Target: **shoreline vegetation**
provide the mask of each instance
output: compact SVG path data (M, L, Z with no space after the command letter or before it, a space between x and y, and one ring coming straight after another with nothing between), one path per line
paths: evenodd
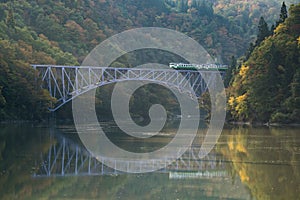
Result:
M243 125L250 126L255 126L253 127L259 126L264 127L262 126L267 127L300 127L300 123L286 123L288 124L280 123L271 123L255 122L226 122L226 124L241 126L245 126Z
M47 118L49 119L37 120L6 120L0 121L0 125L20 125L24 124L41 125L47 125L52 124L56 125L63 124L74 124L74 121L71 119L65 119ZM225 120L224 127L238 126L259 127L271 127L269 128L276 127L295 127L300 128L300 123L271 123L257 122L253 122L233 121L229 121ZM105 122L113 122L113 120L111 119L107 119L105 120L99 121L100 123ZM209 120L201 120L204 122L208 124L209 124Z

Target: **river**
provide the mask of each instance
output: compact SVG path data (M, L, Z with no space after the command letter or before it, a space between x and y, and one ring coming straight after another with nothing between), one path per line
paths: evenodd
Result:
M197 146L189 150L179 159L164 169L149 173L128 173L120 172L106 166L88 154L80 140L73 125L8 124L1 124L0 129L0 199L121 199L238 199L299 199L300 189L300 128L286 127L249 127L237 126L224 128L218 142L208 156L201 159L197 158ZM159 148L169 142L173 136L167 131L160 136L141 141L123 135L109 122L101 124L106 127L107 135L119 146L130 151L148 151L154 148ZM196 141L201 141L205 134L205 127L201 127Z

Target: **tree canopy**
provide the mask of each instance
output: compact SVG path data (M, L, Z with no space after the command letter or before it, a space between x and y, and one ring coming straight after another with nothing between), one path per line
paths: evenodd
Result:
M1 0L0 5L0 110L0 120L11 119L41 119L47 112L47 107L53 103L56 99L51 99L47 92L38 87L35 77L35 72L31 69L30 64L46 64L79 65L88 53L98 44L110 36L132 28L143 27L163 27L183 32L197 41L209 52L211 56L226 64L232 63L232 56L238 58L244 54L249 42L255 42L254 35L258 29L254 22L258 22L260 14L265 14L264 19L266 23L262 21L259 39L259 44L267 36L267 23L275 11L269 7L277 5L274 0L267 4L265 0L230 2L223 0L214 1L196 0L157 0L153 1L145 0L136 1L128 0L80 0L74 1L64 0L50 1L46 0L14 1ZM139 55L127 55L118 60L116 65L130 67L139 62L129 63L137 59ZM292 22L293 16L290 16L288 21L281 24L275 29L277 33L286 31L287 27L291 27L292 31L297 31L297 26L287 24ZM152 62L163 61L164 65L169 61L165 58L153 57ZM103 101L99 100L99 108L104 109ZM249 50L249 57L254 48L254 44ZM285 18L284 9L282 9L282 17ZM31 112L37 106L37 112ZM290 10L290 15L297 11ZM162 98L165 95L159 94Z
M289 10L290 16L274 30L274 34L266 38L254 49L249 58L239 69L234 77L231 85L229 89L229 107L232 117L236 120L251 121L268 122L295 123L300 121L299 93L300 49L299 40L300 28L300 4L296 5L292 5Z

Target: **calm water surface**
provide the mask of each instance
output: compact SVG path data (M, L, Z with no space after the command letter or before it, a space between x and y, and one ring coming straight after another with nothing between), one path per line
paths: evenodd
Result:
M176 162L158 172L138 174L131 174L121 173L105 166L89 155L81 144L73 125L44 126L40 125L0 125L0 199L149 199L262 199L300 199L300 128L233 127L225 129L213 151L207 156L201 160L197 157L200 143L205 134L205 129L200 129L193 147ZM109 123L102 124L106 129L107 134L115 144L130 151L141 152L150 151L161 147L169 142L173 137L171 128L167 130L160 136L144 140L134 139L122 134L116 127Z

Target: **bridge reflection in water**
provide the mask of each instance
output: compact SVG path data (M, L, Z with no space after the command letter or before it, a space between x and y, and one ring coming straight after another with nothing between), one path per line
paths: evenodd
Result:
M130 173L130 169L128 172L120 171L114 169L106 166L82 146L71 139L61 135L55 134L50 134L50 139L52 142L47 151L41 152L36 163L34 177L44 177L67 176L86 176L109 175L115 175L127 173ZM200 147L192 147L185 152L180 158L167 165L171 160L152 160L149 165L149 161L133 161L119 160L108 158L101 158L102 162L104 160L111 163L117 168L121 165L126 167L127 165L129 170L131 165L139 166L142 173L145 169L149 171L156 169L158 165L161 166L161 161L168 167L155 171L161 173L169 173L169 178L172 179L199 178L222 177L230 177L226 170L226 161L221 154L212 151L208 155L201 159ZM177 152L181 152L179 148Z

